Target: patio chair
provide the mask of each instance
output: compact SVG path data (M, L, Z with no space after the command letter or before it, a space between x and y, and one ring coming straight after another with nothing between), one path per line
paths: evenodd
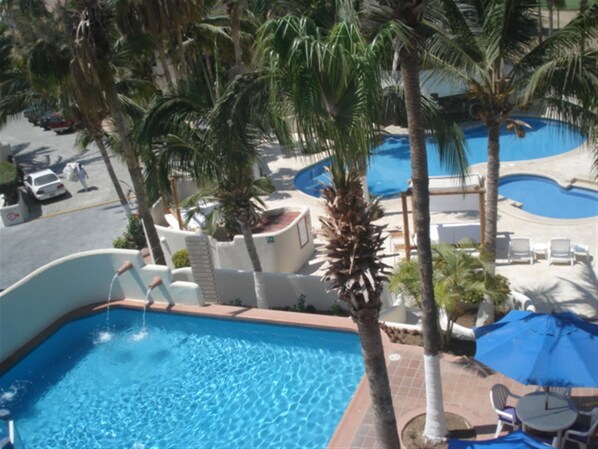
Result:
M571 398L572 393L572 389L570 387L541 387L541 386L536 389L536 391L545 391L545 388L549 388L548 389L549 392L554 393L566 398Z
M589 441L598 428L598 407L596 407L589 412L580 411L576 423L569 429L564 432L561 447L564 447L567 440L575 443L582 449L587 449Z
M548 259L550 265L554 262L568 262L572 267L575 260L574 255L571 249L571 244L569 239L559 238L555 238L550 241Z
M496 431L494 437L497 438L500 434L505 424L510 425L514 430L518 430L521 424L521 422L517 416L516 411L514 406L507 405L507 401L509 397L519 399L520 397L510 392L510 391L504 384L496 384L492 386L490 393L490 400L493 408L498 416Z
M532 245L529 238L513 238L509 240L508 257L508 262L509 264L515 261L529 261L530 264L533 264L534 260L534 255L532 249Z

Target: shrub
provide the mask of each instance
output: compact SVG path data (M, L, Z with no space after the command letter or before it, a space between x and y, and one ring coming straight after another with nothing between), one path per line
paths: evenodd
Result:
M7 161L0 161L0 193L4 194L7 205L17 204L18 200L18 174L17 167L13 164Z
M131 246L131 242L123 235L118 237L114 240L113 241L113 247L119 249L136 249Z
M141 249L147 246L145 235L141 218L138 214L133 214L129 219L127 231L129 235L131 240L135 245L137 249Z
M188 267L190 266L189 254L187 249L182 249L180 250L175 252L172 256L172 261L175 267L175 268L179 268Z
M141 219L139 215L133 214L129 219L127 229L124 234L113 241L113 247L121 249L133 249L140 250L147 246L146 243L145 236Z

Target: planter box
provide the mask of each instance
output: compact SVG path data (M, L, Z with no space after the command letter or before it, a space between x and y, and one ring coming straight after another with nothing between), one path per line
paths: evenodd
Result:
M23 223L27 217L27 208L22 196L20 189L18 192L18 203L14 205L0 207L0 218L3 226L6 227L15 225Z

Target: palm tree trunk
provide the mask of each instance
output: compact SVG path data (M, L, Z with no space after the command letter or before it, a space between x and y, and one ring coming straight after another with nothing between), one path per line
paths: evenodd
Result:
M185 77L187 74L187 64L184 47L182 31L179 26L176 33L177 42L177 46L179 54L179 60L180 68L179 72L181 75L181 77Z
M583 28L581 34L580 55L583 55L585 51L585 28ZM580 14L586 13L585 12L587 8L588 2L587 0L581 0L580 3L579 8ZM581 64L580 66L580 72L581 70Z
M254 270L254 285L257 303L257 307L261 309L268 309L269 307L266 295L261 264L257 251L250 226L247 223L240 221L240 225L245 244Z
M352 314L357 324L368 383L373 408L376 419L374 420L379 443L384 449L400 449L400 442L398 436L397 428L387 370L378 320L379 310L370 308L363 308Z
M553 34L554 25L553 20L553 0L547 0L547 4L549 13L549 36Z
M142 173L137 156L134 151L131 145L125 123L125 118L113 83L107 82L105 89L106 97L121 143L127 166L135 192L138 208L146 234L147 239L154 263L161 265L166 265L166 261L160 243L159 239L147 201Z
M94 133L94 141L100 152L102 158L105 165L111 181L114 187L118 197L120 203L124 210L128 219L131 215L131 212L128 201L123 191L120 183L116 175L106 148L101 137Z
M496 122L487 122L488 132L488 158L487 169L486 192L486 211L485 215L486 219L484 242L484 249L485 255L492 266L491 269L493 275L496 256L496 242L498 214L497 210L499 173L500 169L499 141L500 135L500 123Z
M238 1L234 1L228 4L231 24L231 37L233 44L234 50L236 74L241 73L243 68L242 53L240 38L240 14Z
M156 52L157 50L159 60L163 68L165 78L166 78L168 89L171 93L173 91L174 87L172 76L170 72L165 54L164 48L159 38L156 41Z
M543 26L542 13L541 2L538 2L537 6L538 24L538 36L539 44L542 44L543 40Z
M413 203L416 214L415 223L418 245L418 256L421 287L423 339L426 394L426 420L423 438L434 444L445 440L448 433L444 413L439 357L441 339L437 324L438 314L434 295L431 242L430 235L430 221L427 159L424 128L421 107L421 95L419 81L419 61L415 42L412 41L401 49L401 72L403 77L411 153L413 196Z
M488 129L488 155L486 189L485 222L484 249L484 258L488 263L488 270L491 275L495 275L496 251L496 243L498 212L498 191L500 164L499 144L500 134L500 123L497 121L493 122L486 122ZM486 294L483 301L479 307L476 322L476 326L482 326L494 322L495 317L494 308L494 300Z

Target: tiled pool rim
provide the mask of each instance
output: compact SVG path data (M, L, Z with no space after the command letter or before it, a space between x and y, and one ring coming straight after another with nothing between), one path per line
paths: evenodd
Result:
M490 439L495 431L496 415L490 406L488 392L493 383L503 383L514 392L521 395L535 390L536 386L524 386L499 374L492 374L485 378L474 372L463 368L459 363L463 358L441 352L440 357L445 411L460 415L471 425L476 428L477 439ZM423 374L423 347L391 343L386 334L381 332L393 398L399 435L406 424L415 417L425 413L425 390ZM203 307L191 306L172 306L156 303L148 307L154 311L228 319L234 319L284 325L289 325L357 333L357 327L349 317L342 317L211 304ZM378 448L373 421L373 415L366 376L364 375L358 385L357 389L328 445L328 449L361 449ZM63 324L76 318L105 310L107 303L95 303L75 310L61 317L0 365L0 374L6 370ZM598 398L598 389L582 389L582 395L574 398L575 402L585 408ZM143 302L131 300L111 301L110 307L143 309Z
M315 328L319 329L357 333L357 327L349 317L345 317L261 309L214 304L209 304L203 307L154 303L148 306L148 310L161 312L257 322L273 324ZM355 436L357 429L370 405L369 394L367 387L367 382L364 375L358 385L354 395L329 443L329 447L348 447ZM76 309L64 315L38 334L24 346L18 350L0 364L0 374L6 371L21 359L60 327L74 319L102 311L107 308L107 304L103 302ZM144 305L143 301L125 300L111 301L110 308L116 307L142 310ZM386 356L390 354L388 347L391 343L385 333L382 334Z

